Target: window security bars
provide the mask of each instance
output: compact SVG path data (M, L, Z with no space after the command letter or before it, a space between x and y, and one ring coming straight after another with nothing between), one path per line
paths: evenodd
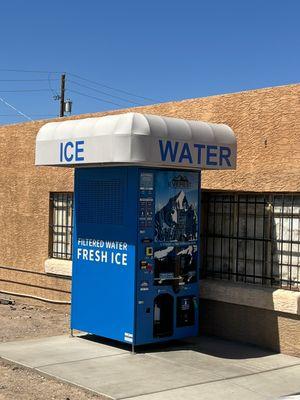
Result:
M291 290L300 290L300 194L252 194L212 192L202 192L202 237L203 253L202 262L202 276L247 283L258 284L265 286L279 287Z
M72 258L72 231L73 197L73 193L50 193L50 212L49 239L50 237L49 246L49 257L53 258L69 260Z

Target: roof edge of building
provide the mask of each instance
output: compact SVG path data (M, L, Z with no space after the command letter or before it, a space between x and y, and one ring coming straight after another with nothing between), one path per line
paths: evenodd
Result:
M203 99L212 99L217 97L222 98L220 97L236 96L242 94L258 93L283 88L300 86L300 82L296 83L293 83L281 85L238 91L240 92L233 92L217 94L200 97L181 99L183 100L168 101L159 103L149 104L144 105L135 107L131 107L94 112L81 114L76 114L71 116L63 117L58 116L53 118L43 119L31 121L26 121L8 124L0 125L0 128L10 126L20 125L35 124L39 124L44 121L49 122L53 121L74 120L74 119L100 117L108 115L112 115L120 113L131 112L127 110L134 110L134 112L139 112L139 110L152 107L158 107L164 105L169 106L167 105L192 102Z

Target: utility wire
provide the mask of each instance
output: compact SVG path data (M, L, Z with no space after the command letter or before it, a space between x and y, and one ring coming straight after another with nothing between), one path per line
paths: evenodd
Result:
M31 121L33 121L33 119L25 114L21 111L16 108L12 105L6 101L1 97L0 96L0 101L1 101L6 105L14 110L19 114L23 116L27 119Z
M55 95L55 97L59 95L58 94L52 87L51 82L50 76L51 78L51 73L49 73L48 76L48 84L49 88L51 91L54 97Z
M14 69L0 69L0 71L7 72L15 72L32 73L43 73L47 74L50 73L54 73L59 74L63 72L61 71L53 71L37 70L30 70Z
M0 82L42 82L40 81L46 82L50 80L48 79L0 79ZM59 81L59 79L57 78L51 78L50 81Z
M68 74L72 76L85 81L88 82L113 90L132 96L140 98L146 100L154 101L155 102L159 102L159 101L154 99L138 95L135 94L130 92L115 88L114 87L103 84L80 76L79 75L68 72Z
M111 94L108 93L91 87L83 84L81 84L75 81L69 79L68 82L70 82L78 86L89 89L102 94L118 99L122 101L130 103L136 105L140 105L142 106L143 104L136 102L138 101L134 101L127 99L126 99L123 97L118 96Z
M47 91L48 93L49 89L47 88L48 89L44 88L46 89L24 89L18 90L20 89L16 90L0 90L1 93L11 93L32 92L42 92Z
M38 117L36 116L44 117L48 116L50 117L54 117L58 115L52 114L31 114L32 118L33 116ZM23 115L17 114L0 114L0 117L20 117Z
M78 94L82 96L83 96L98 100L98 101L107 103L119 106L119 107L123 107L125 106L118 103L107 100L104 100L104 99L89 95L86 94L75 90L67 89L68 92L70 92Z
M148 101L155 102L159 103L160 101L147 97L135 94L131 92L120 89L98 82L85 78L79 75L68 72L66 72L70 75L74 77L93 84L112 90L131 96L132 96ZM13 72L34 73L55 74L60 74L64 72L60 71L51 71L39 70L7 69L0 69L1 72Z

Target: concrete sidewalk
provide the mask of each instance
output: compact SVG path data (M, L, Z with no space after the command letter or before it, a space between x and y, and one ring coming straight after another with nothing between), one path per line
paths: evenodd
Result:
M0 357L37 370L43 373L88 389L115 399L148 400L205 400L212 399L233 400L238 399L249 400L273 399L293 394L300 399L300 359L280 354L276 354L253 347L212 338L196 338L172 344L140 348L136 355L132 355L129 348L113 342L87 335L73 338L63 336L4 343L0 344Z

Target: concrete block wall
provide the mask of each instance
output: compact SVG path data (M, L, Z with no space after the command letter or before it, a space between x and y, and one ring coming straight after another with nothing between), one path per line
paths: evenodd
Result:
M254 344L271 350L300 357L300 292L291 291L280 289L265 288L253 285L249 285L233 283L229 281L205 280L200 282L200 332L205 334L214 335L227 339Z

